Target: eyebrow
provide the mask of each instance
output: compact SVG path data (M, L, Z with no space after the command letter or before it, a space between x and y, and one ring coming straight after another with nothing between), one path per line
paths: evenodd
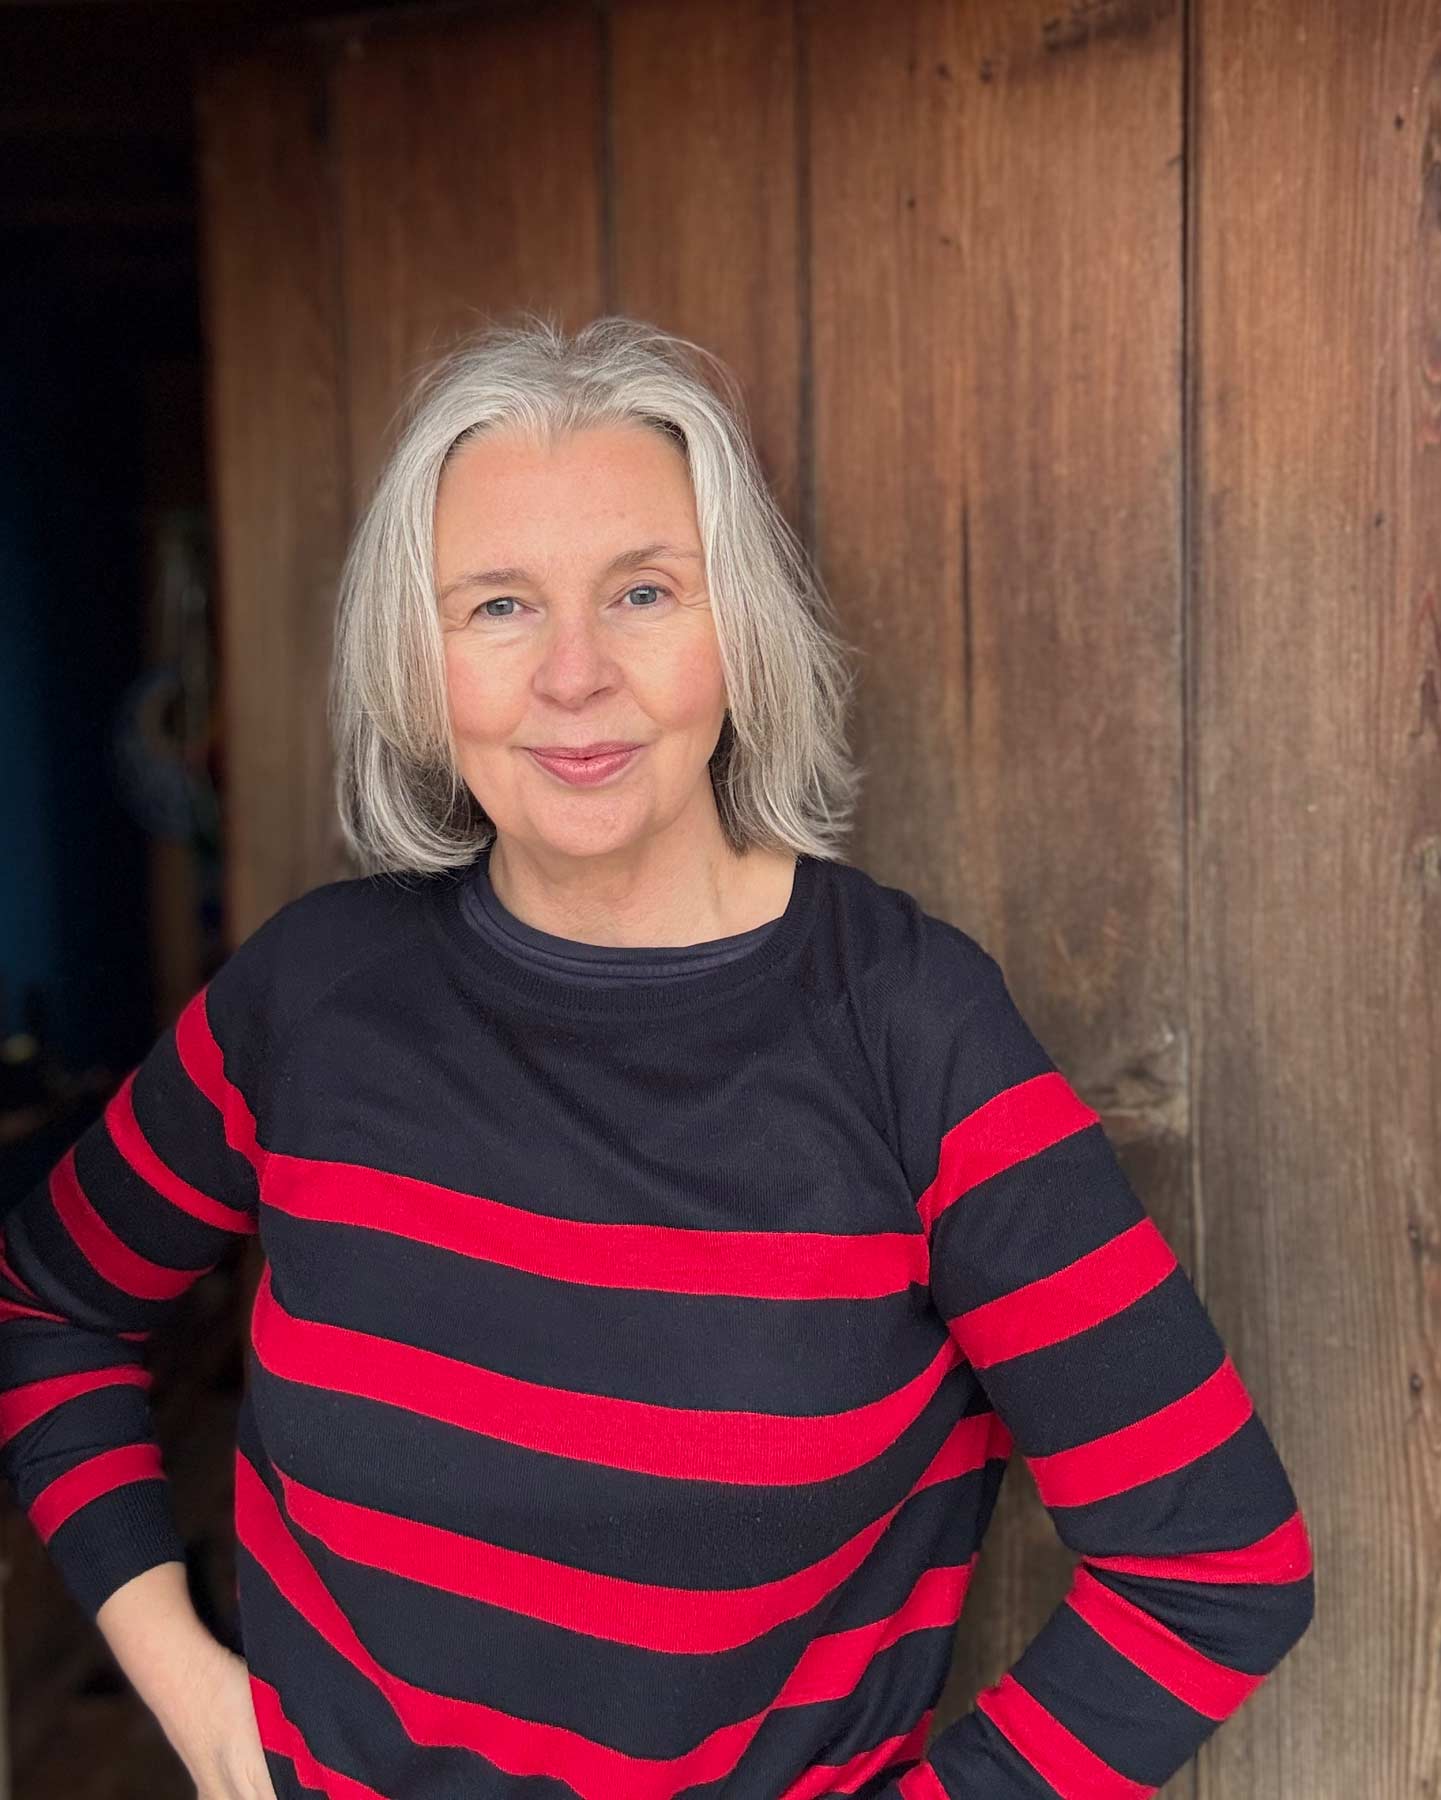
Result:
M654 543L619 553L609 561L601 572L602 579L624 570L641 566L660 557L701 561L700 552L664 543ZM478 586L491 586L535 581L530 572L519 566L506 566L490 569L466 572L448 584L439 596L442 601L461 589Z

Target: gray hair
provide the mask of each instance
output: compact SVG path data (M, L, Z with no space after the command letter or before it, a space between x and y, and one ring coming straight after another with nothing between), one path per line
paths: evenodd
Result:
M515 428L542 442L590 426L635 423L663 432L683 450L692 484L729 707L709 769L722 829L733 850L765 846L839 861L862 779L848 752L843 728L855 679L819 577L769 490L751 441L744 399L737 379L711 351L640 320L607 314L568 336L552 319L527 311L516 324L490 323L425 369L412 389L396 441L350 542L341 577L329 696L337 804L348 849L365 872L436 873L468 863L496 837L494 826L458 771L447 699L434 558L434 511L442 469L463 443L486 431Z

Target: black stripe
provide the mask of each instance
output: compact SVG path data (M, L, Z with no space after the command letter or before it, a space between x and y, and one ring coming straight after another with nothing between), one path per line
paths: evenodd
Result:
M1314 1611L1314 1575L1283 1583L1203 1583L1094 1568L1089 1571L1096 1580L1145 1610L1204 1654L1230 1668L1252 1675L1268 1675L1300 1633Z
M1041 1456L1079 1446L1131 1424L1192 1392L1221 1366L1226 1351L1186 1277L1180 1269L1109 1319L1057 1343L983 1368L979 1377L1001 1415L1023 1423L1015 1442L1023 1455Z
M523 1271L390 1234L369 1233L347 1225L298 1219L267 1208L262 1231L278 1301L295 1317L347 1327L526 1381L680 1408L757 1411L801 1417L849 1410L877 1402L923 1372L948 1341L944 1326L934 1312L920 1318L912 1290L872 1299L812 1301L666 1293L638 1288L592 1286Z
M1051 1517L1062 1540L1071 1548L1089 1556L1180 1555L1255 1541L1295 1510L1295 1497L1259 1416L1255 1412L1225 1441L1181 1469L1088 1505L1051 1508Z
M963 1313L1064 1268L1142 1220L1146 1215L1097 1123L1065 1137L971 1187L936 1219L932 1233L932 1288L946 1317Z
M869 1521L902 1502L973 1396L963 1370L953 1370L920 1418L868 1464L830 1481L764 1487L717 1480L663 1478L521 1447L376 1401L281 1381L252 1359L246 1402L268 1455L292 1480L367 1507L482 1538L488 1542L601 1573L669 1585L720 1588L774 1581L835 1551ZM977 1470L925 1490L925 1503L960 1509L971 1526L971 1507L984 1482Z
M1069 1731L1112 1768L1134 1781L1159 1788L1182 1760L1192 1756L1217 1724L1172 1694L1105 1641L1071 1608L1063 1605L1048 1622L1043 1642L1033 1640L1011 1670L1018 1682Z

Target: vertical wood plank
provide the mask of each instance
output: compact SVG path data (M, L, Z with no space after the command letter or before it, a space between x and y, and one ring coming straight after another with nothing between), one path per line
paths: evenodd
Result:
M610 8L610 306L696 340L722 357L740 375L760 459L790 523L803 530L800 461L801 326L794 33L790 8L765 0L619 0Z
M336 247L329 193L323 71L304 43L235 58L205 71L198 90L204 310L209 348L208 432L216 519L227 768L227 867L229 932L237 943L285 901L343 871L343 848L331 790L331 760L323 700L331 648L335 591L347 525L342 480L343 404L337 342Z
M1022 1010L1104 1122L1138 1190L1184 1261L1191 1256L1183 941L1180 578L1181 38L1174 6L1118 3L1060 16L1044 2L970 7L959 0L811 3L805 7L809 85L816 528L821 567L867 663L855 741L870 772L859 858L977 936L1002 960ZM1063 1593L1071 1566L1017 1458L973 1584L938 1728L1013 1661ZM1184 1772L1167 1792L1189 1792L1195 1778Z
M502 13L371 21L337 40L334 95L350 437L352 503L362 506L384 457L396 413L420 370L461 335L522 305L544 310L572 329L602 309L600 21L589 5L542 5Z
M1198 0L1194 530L1194 858L1197 1136L1212 1308L1290 1469L1316 1548L1317 1618L1271 1683L1203 1751L1199 1792L1209 1800L1242 1794L1327 1800L1436 1793L1441 1762L1441 1062L1441 175L1441 16L1426 0L1367 8L1293 1Z

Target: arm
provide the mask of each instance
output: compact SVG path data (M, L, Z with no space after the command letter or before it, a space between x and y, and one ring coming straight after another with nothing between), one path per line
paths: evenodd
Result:
M0 1224L0 1467L80 1608L95 1621L126 1673L192 1771L207 1733L223 1711L235 1720L241 1661L211 1637L191 1605L171 1497L152 1423L144 1346L195 1281L215 1265L233 1238L256 1230L260 1151L242 1081L252 1093L265 1050L252 1009L251 952L246 945L193 998L110 1100L103 1113Z
M0 1467L79 1605L92 1619L118 1586L159 1562L184 1560L149 1408L144 1345L198 1278L215 1266L232 1236L255 1231L258 1151L250 1109L227 1066L220 1039L243 1036L245 1003L229 966L195 996L76 1143L0 1223Z
M214 1638L193 1608L183 1562L166 1560L124 1581L100 1606L95 1621L120 1666L189 1771L198 1779L213 1774L221 1747L242 1758L248 1751L253 1764L259 1747L244 1661Z
M1095 1112L1079 1098L1018 1014L997 964L967 935L925 915L924 942L899 1071L898 1101L930 1250L932 1298L1027 1463L1061 1540L1081 1556L1066 1597L1010 1670L931 1743L922 1761L885 1791L896 1800L1135 1800L1155 1792L1246 1699L1306 1629L1314 1610L1311 1553L1304 1521L1276 1451L1192 1283L1128 1184Z

